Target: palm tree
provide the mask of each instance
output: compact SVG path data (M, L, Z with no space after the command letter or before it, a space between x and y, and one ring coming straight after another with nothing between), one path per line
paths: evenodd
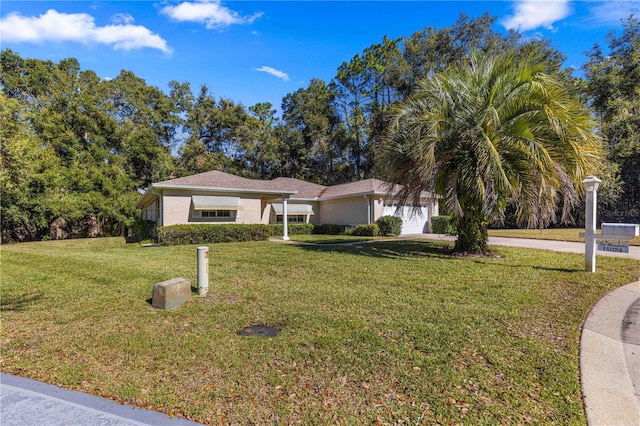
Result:
M457 233L456 252L487 253L488 227L491 222L504 219L504 209L512 202L516 208L516 216L521 226L542 227L557 219L556 213L562 200L561 221L567 221L582 189L581 180L599 168L603 154L602 142L595 132L592 118L576 93L569 89L561 79L545 72L545 62L534 57L515 60L512 53L499 57L488 57L475 52L466 65L429 76L420 81L412 94L395 106L391 113L389 133L379 150L378 164L388 181L404 186L397 196L400 202L418 205L421 191L434 191L439 194L453 217Z

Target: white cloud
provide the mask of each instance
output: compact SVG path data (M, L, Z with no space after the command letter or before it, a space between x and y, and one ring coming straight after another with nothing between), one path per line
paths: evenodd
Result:
M521 31L525 31L541 27L551 30L554 23L565 18L570 15L571 9L569 0L556 0L552 1L542 0L520 0L515 2L514 7L514 15L506 17L501 23L508 29L512 29Z
M134 18L130 14L122 13L118 13L112 17L112 22L115 24L122 24L126 25L131 24L134 22Z
M96 26L94 18L90 15L84 13L66 14L52 9L37 17L27 17L14 12L0 19L0 38L5 41L27 43L62 42L73 42L86 45L103 44L109 45L118 50L129 50L145 48L154 48L166 53L172 53L166 41L157 34L142 26L132 25L133 19L130 15L123 14L115 15L113 24L101 27Z
M615 1L603 1L590 3L590 17L587 21L592 24L597 23L603 25L616 25L620 24L622 19L626 19L632 14L637 17L640 16L640 3L635 0L623 1L625 0L617 0Z
M259 68L255 68L254 71L264 72L274 76L287 82L290 81L289 76L284 72L273 68L268 66L263 66Z
M262 16L261 11L250 16L241 16L235 11L221 5L220 0L198 0L194 2L184 2L174 6L167 6L160 10L162 13L177 21L184 22L192 22L203 23L209 29L220 28L236 24L250 24Z

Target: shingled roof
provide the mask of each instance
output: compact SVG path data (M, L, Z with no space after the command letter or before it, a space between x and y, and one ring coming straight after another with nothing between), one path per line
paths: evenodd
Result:
M343 197L345 196L364 194L386 194L389 188L389 184L383 181L376 179L367 179L328 187L326 191L322 195L322 199Z
M293 178L280 177L272 180L249 179L220 171L211 171L164 181L152 184L151 189L195 189L199 188L212 191L236 191L290 195L291 199L322 200L345 197L363 194L388 194L390 187L387 182L376 179L367 179L354 182L331 186L325 186ZM150 190L144 196L149 196Z
M310 199L320 198L327 189L327 187L322 185L317 184L293 178L279 177L269 182L271 182L284 188L289 188L298 192L291 198Z
M245 178L216 170L164 181L152 184L153 188L176 187L201 187L211 189L235 189L265 191L284 190L287 192L293 192L296 190L291 190L274 184L273 181L269 181Z

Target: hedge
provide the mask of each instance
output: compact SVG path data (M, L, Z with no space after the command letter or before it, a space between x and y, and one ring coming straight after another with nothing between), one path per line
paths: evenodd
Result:
M296 223L292 224L288 224L288 235L306 235L311 234L314 228L314 225L309 223ZM270 224L266 226L268 227L269 236L283 236L283 224Z
M379 228L377 224L371 224L367 225L358 225L351 231L351 235L356 236L370 236L374 237L379 235Z
M321 224L313 226L312 234L335 235L343 235L348 233L349 227L348 225L326 224Z
M259 224L196 224L192 225L178 225L166 226L158 228L157 237L159 244L164 245L204 244L206 243L235 242L256 241L267 240L269 236L269 229L267 225Z
M379 230L379 235L384 236L396 236L401 234L401 230L403 222L401 218L395 216L387 215L379 218L376 222L378 226Z
M435 216L431 217L431 229L434 234L454 234L455 230L451 224L451 216L439 215L441 216Z

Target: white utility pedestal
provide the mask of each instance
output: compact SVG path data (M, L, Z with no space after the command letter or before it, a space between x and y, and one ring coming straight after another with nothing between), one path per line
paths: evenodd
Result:
M209 248L206 246L197 247L197 280L198 294L202 296L206 295L208 291L209 275Z

